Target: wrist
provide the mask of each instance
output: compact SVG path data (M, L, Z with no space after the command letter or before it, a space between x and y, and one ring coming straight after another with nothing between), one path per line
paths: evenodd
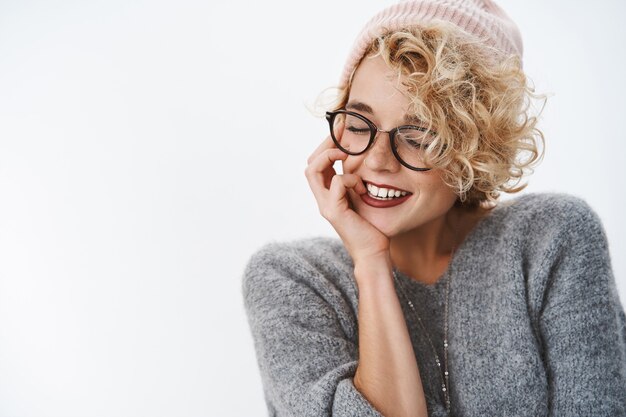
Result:
M391 255L389 249L385 250L381 250L374 253L363 254L357 255L352 255L352 257L355 268L365 269L376 268L380 268L384 266L388 266L391 268L392 263L391 260Z
M363 282L379 282L390 281L393 279L392 272L393 265L389 256L381 256L379 257L374 257L355 262L354 271L354 275L358 285Z

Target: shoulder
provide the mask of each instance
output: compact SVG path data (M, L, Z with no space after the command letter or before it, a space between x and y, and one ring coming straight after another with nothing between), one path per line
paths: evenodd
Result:
M244 296L252 292L274 291L279 288L295 290L304 289L319 292L327 292L330 287L344 287L352 285L349 278L353 270L352 261L342 242L338 238L322 237L312 237L282 242L270 242L263 245L252 254L245 267L241 283Z
M493 210L498 214L494 213L501 221L518 231L522 230L531 235L536 234L557 233L586 235L590 233L602 231L602 226L598 215L584 199L573 195L562 193L529 193L510 200L503 201Z
M266 326L274 322L284 325L289 323L299 326L305 316L308 329L315 320L323 328L322 332L339 332L352 340L357 338L358 329L356 322L358 303L358 291L353 274L353 263L341 240L334 238L316 237L283 242L272 242L265 244L254 252L247 263L241 281L241 291L243 298L243 305L253 327ZM335 325L340 327L330 328Z
M492 251L503 251L507 248L522 255L529 263L531 259L540 260L551 254L556 255L562 249L574 245L584 248L594 246L600 251L607 248L606 235L601 222L597 214L586 201L579 197L562 193L529 193L511 199L500 201L479 224L470 242L482 253L492 253Z
M604 285L609 281L610 275L599 272L610 270L610 259L608 241L599 217L586 201L578 197L566 194L549 193L526 194L504 203L495 214L500 217L501 225L497 232L491 231L497 238L494 250L501 248L513 265L519 265L526 276L531 293L536 290L535 300L542 300L545 289L552 285L551 275L558 271L569 271L570 281L582 286L590 286L589 282ZM586 266L595 268L593 274L579 274ZM539 306L542 302L537 301L535 305Z
M513 215L517 214L521 217L539 217L554 218L558 220L572 216L584 216L593 215L593 210L585 200L579 197L570 194L562 193L530 193L512 199L501 202L498 208L507 209L507 213Z
M268 242L255 251L251 256L245 268L246 275L254 271L270 269L275 270L295 271L300 268L308 266L315 268L322 267L329 264L343 264L350 262L350 258L345 249L342 243L339 239L327 237L312 237L289 241L279 242Z

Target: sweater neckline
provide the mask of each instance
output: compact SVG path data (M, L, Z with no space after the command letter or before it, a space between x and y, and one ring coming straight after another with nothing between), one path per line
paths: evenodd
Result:
M439 276L437 280L431 284L424 283L414 279L402 272L394 268L396 274L405 284L410 286L432 292L440 292L445 285L446 281L450 279L450 275L455 268L456 264L463 258L465 252L467 252L471 246L473 240L477 239L482 229L486 228L492 217L504 207L511 204L501 204L501 202L476 223L476 224L468 233L457 249L453 254L447 267L443 274Z

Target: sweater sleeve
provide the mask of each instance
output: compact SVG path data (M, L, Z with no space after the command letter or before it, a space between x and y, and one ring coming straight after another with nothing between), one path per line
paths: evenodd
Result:
M345 328L346 318L353 314L346 297L327 278L329 268L322 272L300 255L297 250L284 244L270 244L253 255L244 272L242 287L245 308L253 339L267 406L271 416L288 417L347 416L383 417L355 387L352 380L358 364L358 348L356 343L347 336Z
M626 417L626 318L620 301L611 267L607 241L600 221L596 214L582 200L563 209L562 214L566 220L554 247L554 254L548 255L552 263L544 295L544 301L539 324L544 346L544 355L550 391L550 416L566 417L587 416Z

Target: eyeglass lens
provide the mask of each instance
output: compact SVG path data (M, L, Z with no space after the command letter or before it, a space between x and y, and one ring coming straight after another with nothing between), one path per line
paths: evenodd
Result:
M359 154L365 151L373 138L378 132L364 120L352 114L339 112L335 115L331 132L334 139L340 149L350 154ZM400 159L407 164L415 168L427 168L426 157L426 148L432 140L431 134L427 131L415 128L405 127L406 128L397 129L394 136L394 141L395 150Z

